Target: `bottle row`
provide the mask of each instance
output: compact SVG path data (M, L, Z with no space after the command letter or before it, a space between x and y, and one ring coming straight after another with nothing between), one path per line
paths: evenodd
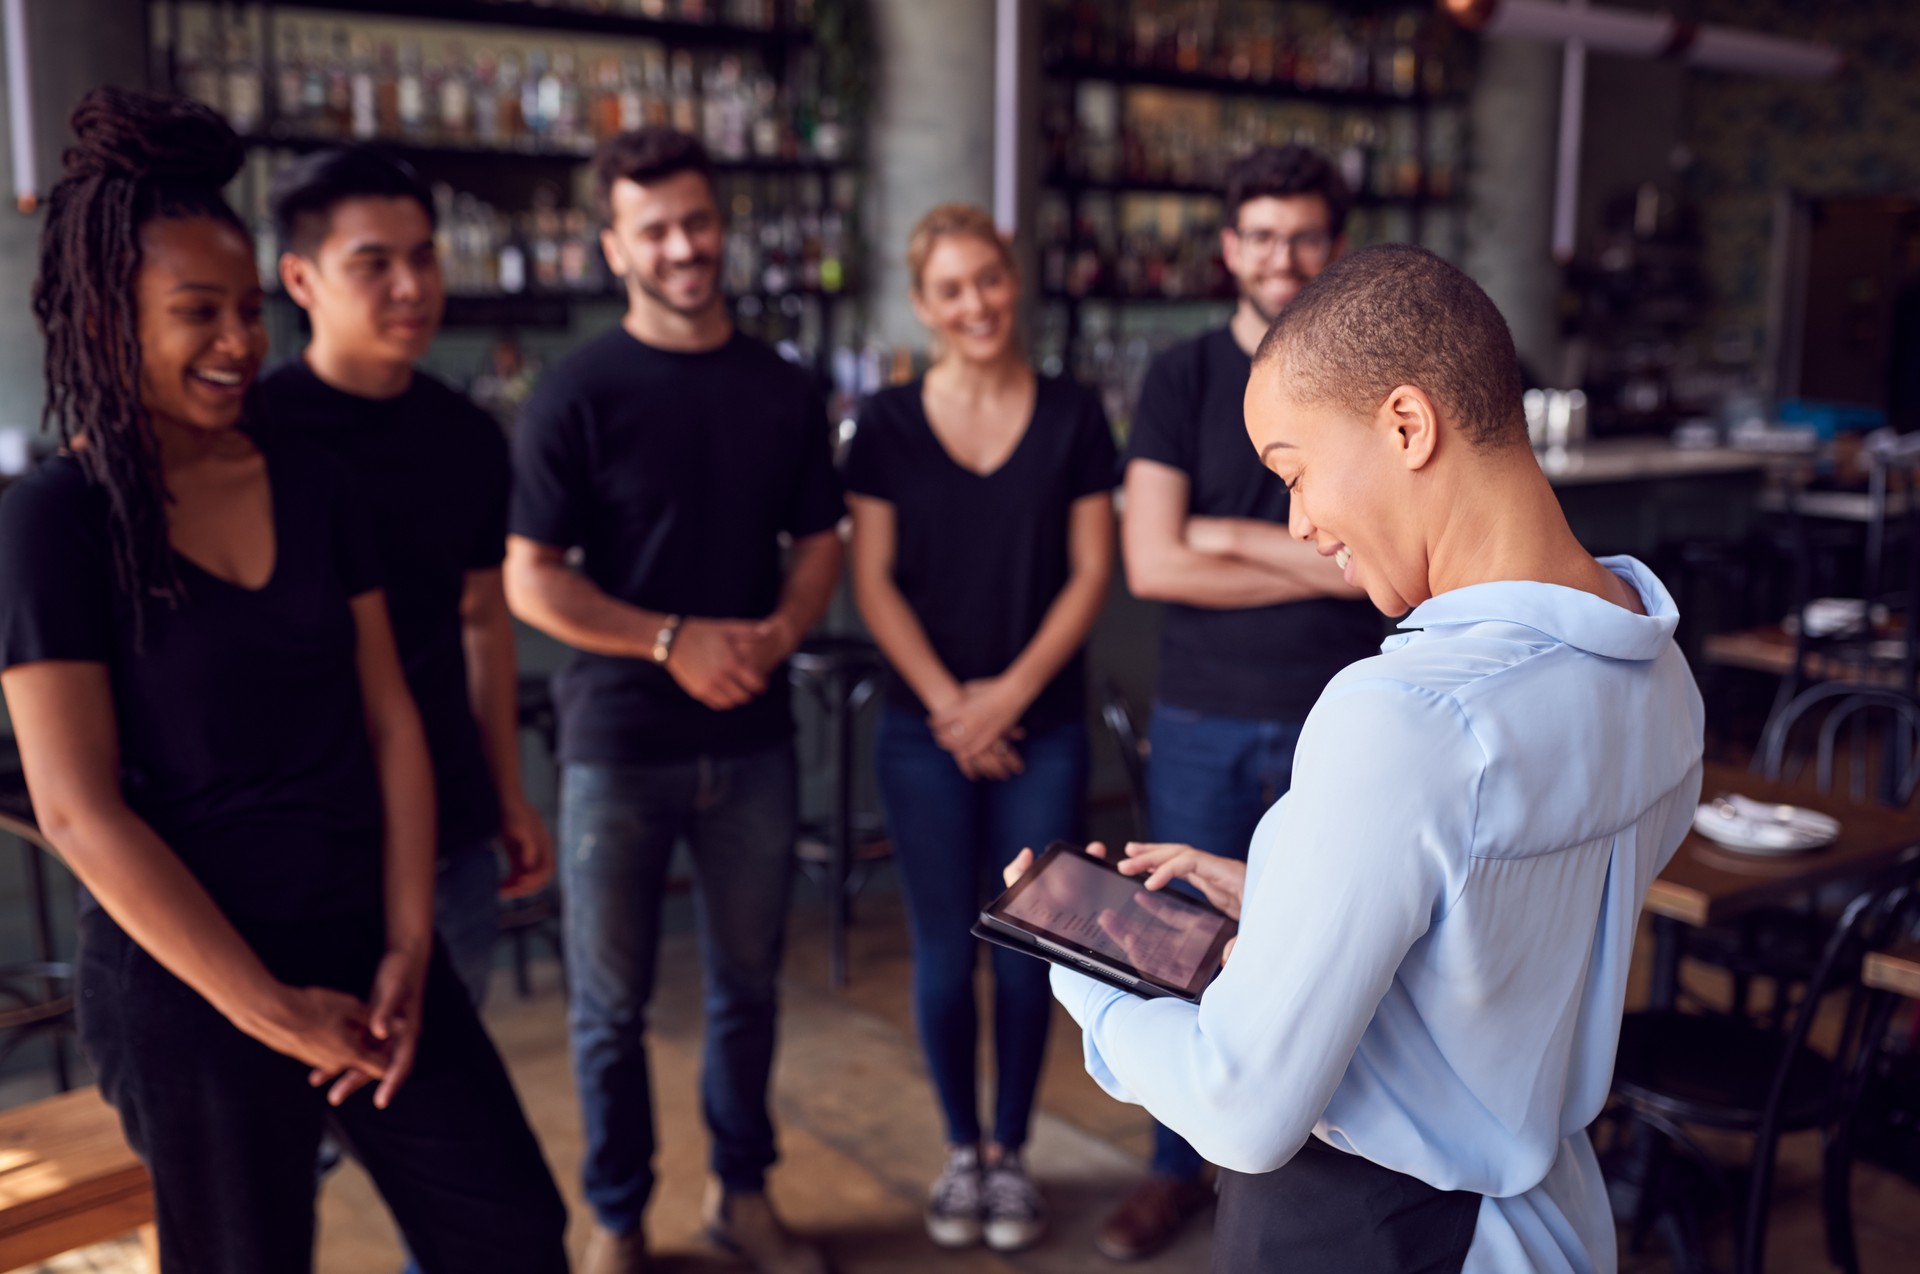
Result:
M1043 56L1051 66L1072 63L1179 73L1273 85L1408 97L1446 94L1460 81L1458 44L1447 25L1412 6L1393 14L1352 14L1353 5L1274 3L1270 0L1049 0L1043 38Z
M1371 112L1336 110L1310 102L1262 102L1138 88L1124 95L1103 84L1085 84L1055 87L1043 104L1048 170L1055 180L1107 183L1166 183L1219 187L1232 161L1261 146L1298 142L1334 155L1350 188L1357 194L1391 198L1423 196L1444 200L1455 194L1466 148L1464 112L1450 108L1419 112L1405 108Z
M1070 211L1066 200L1051 195L1041 201L1036 222L1041 290L1051 297L1079 299L1230 300L1235 293L1220 253L1221 204L1214 199L1182 196L1086 196ZM1354 247L1377 242L1416 241L1450 259L1459 255L1462 223L1455 208L1432 208L1416 214L1404 207L1354 209L1345 227L1346 238Z
M699 23L720 23L754 29L773 29L777 20L778 0L535 0L544 6L583 12ZM812 0L792 0L797 23L811 21Z
M439 254L447 291L457 295L549 293L617 296L620 284L611 275L600 240L599 222L546 183L533 190L530 208L509 213L472 194L438 182L434 187ZM841 294L851 290L852 193L841 189L833 203L823 207L814 183L769 177L723 176L717 193L728 213L721 267L721 286L728 295L778 298L792 293ZM278 247L262 198L253 203L256 248L263 279L277 276ZM271 183L262 179L253 187L263 192Z
M263 34L247 24L190 27L174 60L180 90L223 111L238 131L251 134L269 126L277 136L399 141L413 144L588 153L601 139L647 124L668 125L701 136L716 158L729 161L845 158L848 134L835 101L812 90L816 60L811 53L796 53L794 82L783 87L757 56L735 52L701 53L648 41L542 44L422 39L420 26L389 28L390 38L340 24L283 20L276 21L276 55L270 71L262 57Z

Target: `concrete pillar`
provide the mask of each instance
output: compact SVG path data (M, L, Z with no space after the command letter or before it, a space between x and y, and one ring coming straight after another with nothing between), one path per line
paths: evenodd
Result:
M1465 268L1496 302L1510 325L1521 358L1533 375L1558 385L1564 373L1557 312L1561 283L1560 267L1551 258L1550 240L1561 59L1559 45L1492 38L1484 43L1469 107L1472 133L1469 229Z
M70 139L66 121L79 97L90 88L107 83L144 88L148 77L148 14L145 0L62 0L57 4L27 4L41 195L47 194L60 173L60 155ZM23 215L14 210L10 178L5 199L0 202L0 317L0 429L18 426L37 427L42 400L41 345L29 303L44 215ZM6 97L0 93L0 173L10 173L12 160Z
M926 335L911 310L904 252L912 225L932 206L946 201L965 201L993 208L994 5L986 0L872 0L878 47L879 76L870 123L871 232L866 247L871 280L871 333L884 343L922 347Z

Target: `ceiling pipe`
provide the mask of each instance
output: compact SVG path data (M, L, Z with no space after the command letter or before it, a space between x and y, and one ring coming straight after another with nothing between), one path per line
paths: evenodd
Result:
M1674 15L1646 13L1613 8L1563 5L1546 0L1435 0L1440 11L1461 26L1485 35L1553 42L1583 41L1590 51L1631 57L1676 59L1700 69L1816 80L1835 77L1845 68L1845 55L1830 45L1681 20Z

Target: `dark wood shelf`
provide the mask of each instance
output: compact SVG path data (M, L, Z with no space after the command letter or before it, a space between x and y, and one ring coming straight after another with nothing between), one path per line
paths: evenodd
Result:
M325 13L349 13L386 18L408 18L658 40L668 44L719 47L772 47L788 41L799 42L811 40L811 30L798 27L754 28L718 22L706 23L647 17L619 12L599 12L512 0L308 0L301 2L272 4L273 9ZM247 0L243 7L267 7L258 0Z
M1415 108L1461 102L1464 97L1453 93L1434 95L1419 93L1405 96L1388 91L1369 89L1348 89L1302 85L1288 82L1244 80L1213 74L1065 59L1046 65L1045 74L1052 79L1075 82L1086 81L1109 82L1123 87L1142 86L1214 94L1373 108L1396 107Z
M1218 183L1138 179L1101 180L1054 174L1045 178L1042 188L1068 194L1168 195L1219 200L1222 196ZM1425 193L1395 194L1360 192L1354 196L1354 207L1407 207L1440 206L1465 202L1459 193L1442 196Z
M445 161L501 161L553 167L571 167L591 162L591 152L554 148L515 148L414 141L388 137L361 138L271 132L248 134L243 140L249 148L286 150L305 153L332 147L364 144L378 147L393 155L422 167ZM850 161L760 158L729 160L713 159L715 173L751 175L806 175L829 174L854 168Z

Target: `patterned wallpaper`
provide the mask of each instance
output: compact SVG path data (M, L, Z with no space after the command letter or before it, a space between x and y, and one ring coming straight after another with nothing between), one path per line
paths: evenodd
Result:
M1686 133L1699 161L1691 177L1705 220L1707 266L1715 298L1708 331L1750 333L1755 351L1764 347L1765 309L1774 194L1784 188L1816 194L1920 193L1920 0L1707 0L1699 7L1704 21L1834 44L1853 59L1853 70L1836 83L1811 83L1703 72L1693 73Z

